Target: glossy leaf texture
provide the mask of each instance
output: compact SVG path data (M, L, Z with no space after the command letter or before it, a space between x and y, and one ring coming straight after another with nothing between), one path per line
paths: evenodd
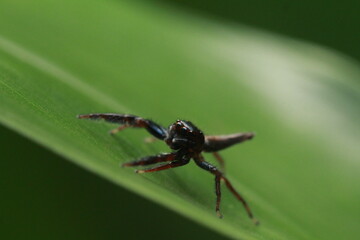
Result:
M0 4L0 119L1 123L89 170L232 238L250 239L353 239L359 235L360 208L358 202L360 195L359 153L360 75L359 64L341 55L319 47L237 25L217 23L148 2L110 1L64 1L32 2L3 0ZM128 129L112 137L107 132L116 126L101 122L95 122L76 119L75 115L94 112L130 113L150 118L166 126L178 119L189 119L207 134L225 134L243 131L253 131L257 134L253 140L221 152L225 159L227 176L248 201L261 224L258 228L248 219L242 206L223 185L222 211L225 219L217 219L215 211L214 177L191 163L184 167L158 173L139 175L129 168L121 168L120 164L143 156L169 151L165 144L158 142L147 144L142 140L149 135L145 131ZM205 155L209 161L215 162L211 155Z

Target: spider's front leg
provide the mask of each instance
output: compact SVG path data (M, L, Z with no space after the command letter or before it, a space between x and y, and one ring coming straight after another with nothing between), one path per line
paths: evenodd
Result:
M238 143L244 142L244 141L252 139L254 136L254 134L249 132L247 133L239 133L226 135L212 136L205 136L205 140L204 149L205 152L216 152L231 146Z
M176 160L169 163L154 167L140 170L136 170L136 173L143 173L159 171L168 169L178 167L185 165L191 161L188 159L184 159L186 160Z
M155 137L162 140L166 138L167 132L166 128L163 127L148 119L144 119L140 117L132 115L125 114L105 113L97 113L93 114L89 114L79 115L77 117L81 119L90 119L94 120L103 119L108 122L120 124L122 125L117 128L109 132L112 134L118 133L117 132L129 127L140 128L144 128L151 134Z
M125 163L121 166L125 167L132 166L137 166L150 165L155 163L164 162L171 162L169 163L150 168L140 170L136 170L136 173L154 172L155 171L165 170L171 168L182 166L186 164L190 161L190 158L183 152L185 151L177 151L179 152L175 152L166 154L160 154L158 155L145 157L138 160L131 162Z
M159 154L154 156L150 156L144 157L140 159L130 162L122 164L122 167L137 166L149 165L161 162L165 162L172 161L175 159L176 155L176 153L169 153L167 154Z
M226 148L238 143L244 142L244 141L252 139L254 137L254 133L239 133L235 134L226 135L212 136L205 136L204 152L211 152L219 163L220 164L220 168L224 171L225 167L225 165L224 161L218 152L219 151Z
M204 160L203 156L200 153L198 156L194 157L195 163L200 167L210 172L215 175L215 187L217 199L216 202L216 209L217 215L221 218L222 218L222 214L220 212L221 193L220 184L220 180L224 180L227 187L232 193L243 205L246 210L248 215L253 221L257 226L260 222L256 219L255 219L251 211L249 206L242 196L236 191L228 179L224 176L222 172L217 169L216 167L209 163Z

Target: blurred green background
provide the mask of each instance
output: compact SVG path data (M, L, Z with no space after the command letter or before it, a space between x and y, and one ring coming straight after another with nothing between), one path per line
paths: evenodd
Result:
M147 238L166 239L182 239L191 237L195 239L227 239L218 234L159 206L118 187L64 160L47 150L9 130L1 127L0 132L0 140L2 152L1 163L0 185L2 194L0 202L1 239L112 239L121 231L127 239L143 239ZM358 1L331 2L325 1L278 2L272 1L201 1L159 1L153 1L154 6L177 8L181 11L222 22L235 22L257 27L299 39L314 42L337 50L360 61L360 49L359 6ZM128 205L138 206L137 211L142 216L134 215L133 208L127 208Z
M311 42L339 51L360 61L360 27L359 29L360 19L359 15L360 9L360 2L356 0L346 0L342 1L310 0L294 1L280 0L276 1L270 0L239 1L235 0L213 1L199 0L156 0L159 2L173 5L182 9L182 10L200 14L209 18L223 22L234 22L243 24L294 38Z

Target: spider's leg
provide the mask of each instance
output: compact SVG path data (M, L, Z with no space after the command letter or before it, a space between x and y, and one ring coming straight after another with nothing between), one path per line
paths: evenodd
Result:
M124 129L129 127L129 125L120 125L120 126L116 128L109 131L109 132L111 135L115 134L120 131Z
M225 167L225 164L223 159L219 153L218 152L214 152L212 153L218 162L219 162L221 170L224 171Z
M220 208L221 195L220 186L220 181L221 179L225 181L227 187L243 205L246 210L248 215L253 221L256 225L260 223L254 218L249 206L248 205L244 199L233 187L229 181L223 174L223 173L210 163L206 162L201 154L197 155L199 156L194 157L195 163L200 167L210 172L215 175L215 182L217 199L216 204L216 211L218 216L221 217Z
M226 148L238 143L240 143L244 141L252 139L254 136L254 134L249 132L247 133L240 133L227 135L211 136L205 136L205 140L204 149L205 152L214 152L219 151Z
M219 218L223 218L223 216L220 211L221 194L221 187L220 183L221 177L220 175L215 175L215 190L217 198L216 201L216 212Z
M227 187L239 201L241 201L245 208L247 212L249 217L252 219L255 224L256 225L260 224L258 220L254 218L249 206L245 200L234 188L228 179L224 177L221 178L224 180Z
M188 162L189 164L189 159L185 159L187 160L176 160L169 163L154 167L140 170L136 170L136 173L143 173L159 171L164 170L171 168L179 167L187 164Z
M103 119L108 122L115 123L123 125L109 132L113 134L125 128L129 127L140 128L144 128L151 134L155 137L162 140L166 137L167 133L167 129L163 127L152 121L148 119L144 119L140 117L132 115L125 114L105 113L97 113L93 114L89 114L81 115L76 116L81 119L90 119L94 120Z
M166 154L160 154L153 156L148 156L134 161L122 164L123 167L134 166L148 165L161 162L173 161L175 159L176 155L176 153L170 153Z

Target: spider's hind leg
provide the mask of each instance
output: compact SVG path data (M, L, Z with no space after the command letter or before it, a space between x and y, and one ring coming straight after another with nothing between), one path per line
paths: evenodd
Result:
M94 120L103 119L108 122L114 123L121 124L119 127L110 131L111 134L115 134L117 132L129 127L140 128L144 128L151 134L155 137L162 140L167 136L167 132L166 128L163 127L152 121L151 120L142 118L137 116L125 114L105 113L97 113L93 114L89 114L79 115L77 117L81 119L90 119Z
M212 154L214 155L215 159L219 162L220 166L220 169L223 171L225 171L225 163L223 159L219 153L217 152L213 152Z

